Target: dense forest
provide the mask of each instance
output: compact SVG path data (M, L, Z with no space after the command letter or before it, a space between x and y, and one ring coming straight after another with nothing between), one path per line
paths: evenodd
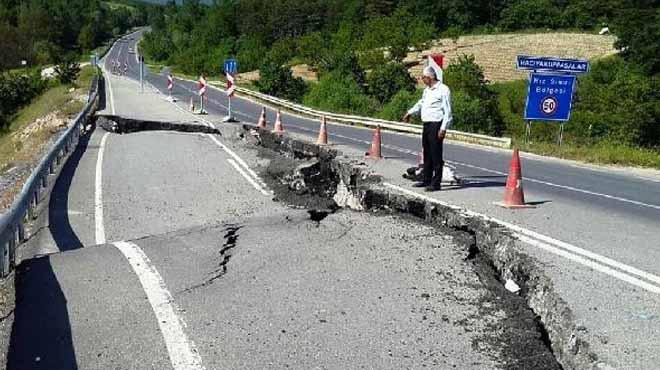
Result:
M126 1L108 2L92 0L0 0L0 39L2 43L3 51L0 55L0 70L21 67L21 61L26 60L29 66L56 63L63 55L92 50L112 37L117 36L134 26L146 24L147 5L140 3L130 3Z
M2 48L0 55L0 122L0 131L8 127L12 115L22 106L28 103L52 83L68 83L74 80L78 69L77 62L86 53L122 34L132 27L146 24L149 6L142 3L125 0L106 2L95 0L0 0L0 44ZM58 64L58 71L62 71L59 81L43 81L39 72L40 67L49 64Z
M396 119L421 95L401 60L411 48L421 48L432 39L439 37L457 37L462 34L561 29L596 32L606 25L616 36L619 55L594 63L591 73L580 77L572 118L566 126L565 139L573 144L660 148L660 0L450 0L442 1L414 0L243 0L239 1L217 0L207 4L194 0L183 0L180 4L169 2L149 18L153 31L145 37L142 49L150 60L170 65L183 73L221 75L222 60L229 57L237 57L242 72L260 69L260 79L255 86L261 91L323 109ZM520 140L524 131L523 113L526 91L525 81L502 84L489 84L473 57L467 55L447 67L446 81L452 90L456 129L495 135L508 135ZM292 76L290 66L305 62L319 73L319 82L310 84ZM555 140L556 125L535 126L536 140L550 142Z

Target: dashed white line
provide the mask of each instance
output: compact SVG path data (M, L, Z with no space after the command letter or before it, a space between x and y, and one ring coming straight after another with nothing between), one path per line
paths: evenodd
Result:
M175 370L200 370L204 369L200 355L193 342L189 340L184 331L185 324L183 320L176 312L173 302L174 300L160 274L141 248L136 244L128 242L117 242L113 245L122 252L137 275L155 315L167 348L171 364Z
M98 153L95 176L95 240L97 245L105 244L106 240L104 225L103 197L102 192L102 172L104 151L107 139L109 133L107 131L103 136L100 143Z
M649 282L660 284L660 277L642 270L556 239L492 217L458 207L434 198L426 196L390 183L384 183L385 186L397 191L414 197L445 206L463 213L467 216L476 217L493 222L511 230L515 236L523 242L591 268L628 283L653 293L660 294L660 287ZM648 280L644 281L632 275Z

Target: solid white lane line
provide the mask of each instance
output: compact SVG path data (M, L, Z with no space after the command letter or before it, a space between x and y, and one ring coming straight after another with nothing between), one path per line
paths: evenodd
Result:
M265 195L267 196L271 194L264 189L258 184L232 159L231 158L227 158L227 160L245 179L256 189L264 195Z
M173 298L160 274L141 248L136 244L128 242L117 242L113 245L122 252L137 275L155 315L166 345L172 366L176 370L199 370L204 369L201 358L193 342L189 340L184 331L185 324L183 320L176 312Z
M255 181L259 183L262 187L266 187L266 185L261 179L248 165L245 161L234 152L222 143L214 136L210 134L207 134L209 138L210 138L227 153L234 158L237 163L252 176Z
M660 293L660 287L650 284L630 275L635 275L648 281L660 284L660 277L642 270L559 240L550 237L501 220L456 206L431 197L426 196L390 183L384 183L385 186L405 194L448 207L461 212L468 216L476 217L490 221L512 230L519 239L539 248L582 264L614 277L618 279L655 293ZM624 272L620 272L612 269L613 267Z
M111 80L111 74L109 74L104 70L106 77L105 75L105 80L106 80L108 84L109 96L110 100L111 114L115 115L114 95Z
M102 176L103 158L106 142L109 134L107 131L103 136L100 143L98 153L95 176L95 240L97 245L105 244L106 240L104 225L103 199L102 192Z
M563 257L572 261L578 263L615 278L653 293L660 294L660 287L657 286L634 277L626 273L618 271L594 261L577 255L556 247L528 237L523 235L517 235L520 240L524 242L551 253Z

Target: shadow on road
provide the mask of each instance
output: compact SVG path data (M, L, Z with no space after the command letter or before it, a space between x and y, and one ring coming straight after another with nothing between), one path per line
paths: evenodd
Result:
M17 292L15 314L9 348L7 369L11 370L40 369L58 369L77 370L77 365L75 351L73 344L66 299L63 293L52 268L50 257L43 257L26 260L17 268L16 275Z
M79 144L76 149L68 159L56 181L50 197L48 214L49 228L51 234L60 251L72 250L84 247L82 243L72 228L69 217L68 210L68 206L69 194L72 182L81 159L88 147L94 127L93 126L91 131L81 136Z

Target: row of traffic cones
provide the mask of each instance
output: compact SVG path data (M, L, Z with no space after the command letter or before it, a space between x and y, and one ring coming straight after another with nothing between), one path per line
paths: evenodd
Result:
M509 173L507 179L505 193L503 202L495 203L506 208L533 208L534 206L525 203L522 182L522 173L519 152L517 148L514 151L510 164ZM381 127L377 126L373 135L371 146L369 150L366 154L367 157L373 159L382 159L381 142L382 144ZM325 116L323 116L316 145L328 145L328 140L327 125ZM284 133L281 117L281 113L278 109L273 132L279 134ZM263 107L257 126L262 129L267 129L266 112L266 108ZM418 157L419 164L423 164L423 150Z
M316 144L321 145L328 145L328 138L326 120L325 115L322 119L318 138ZM279 109L276 114L276 119L274 124L274 128L272 132L278 134L282 134L285 132L282 121L281 115L281 111ZM261 129L267 129L266 110L264 106L257 124L257 127Z

